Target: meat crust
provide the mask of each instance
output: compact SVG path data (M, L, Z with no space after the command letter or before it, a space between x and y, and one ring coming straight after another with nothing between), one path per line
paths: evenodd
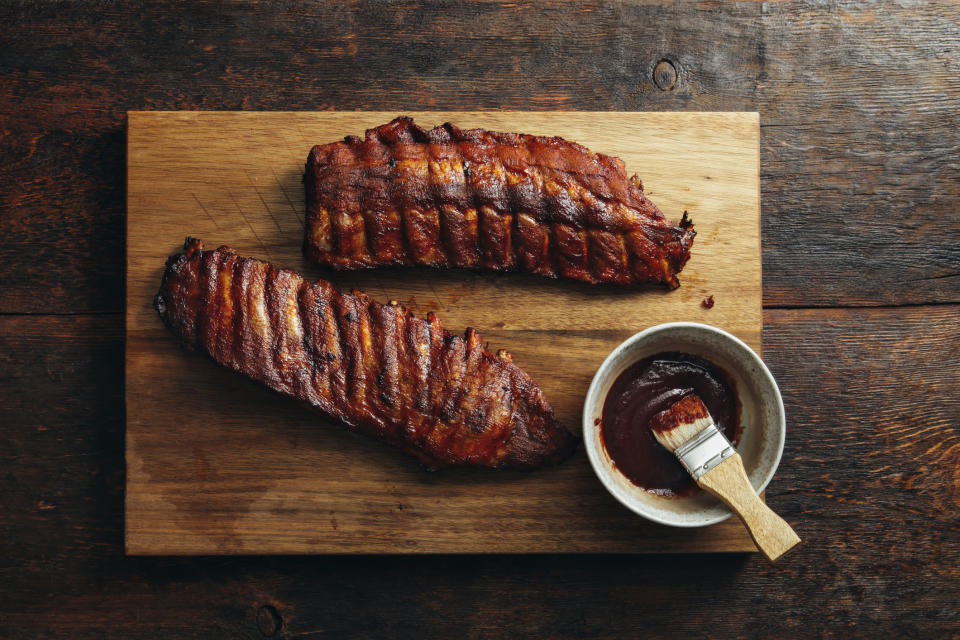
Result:
M479 333L470 328L462 338L443 329L434 313L419 319L396 303L378 304L361 292L339 293L328 281L307 282L298 274L255 259L239 257L226 247L204 252L202 240L187 238L184 253L170 257L154 305L166 326L189 348L211 356L215 361L358 431L383 439L418 457L426 465L434 469L453 465L529 469L561 461L575 448L577 439L557 421L540 388L502 351L495 356L483 348Z
M679 286L677 275L688 259L695 232L687 215L674 227L645 195L638 176L628 177L622 160L594 152L561 138L461 129L449 123L429 130L419 127L408 117L401 117L366 132L365 137L347 136L343 141L315 146L308 156L304 178L307 210L304 250L309 260L335 269L358 269L385 266L457 267L501 271L521 271L594 283L663 283L672 288Z

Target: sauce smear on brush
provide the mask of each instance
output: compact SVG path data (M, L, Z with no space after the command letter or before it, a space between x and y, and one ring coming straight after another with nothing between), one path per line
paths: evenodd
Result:
M630 366L615 380L604 402L600 431L604 447L618 469L636 485L656 494L669 496L687 493L696 485L674 455L657 443L649 427L651 418L688 395L695 394L701 398L719 430L736 446L740 433L740 405L731 377L719 367L701 358L684 353L666 352L644 359Z

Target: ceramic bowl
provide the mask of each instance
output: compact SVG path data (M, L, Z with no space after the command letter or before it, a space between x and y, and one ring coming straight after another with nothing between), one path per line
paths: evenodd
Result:
M599 422L608 391L618 376L627 368L641 359L663 352L681 352L698 356L719 366L732 378L741 406L741 436L737 447L753 488L760 492L769 484L780 462L785 440L785 415L782 399L775 380L758 355L743 342L731 334L712 326L695 323L677 322L655 326L636 334L619 345L606 359L595 374L586 396L583 413L583 433L586 450L595 473L609 492L630 510L654 522L679 527L696 527L714 524L726 519L733 513L716 498L702 491L683 497L658 496L635 485L614 466L601 441Z

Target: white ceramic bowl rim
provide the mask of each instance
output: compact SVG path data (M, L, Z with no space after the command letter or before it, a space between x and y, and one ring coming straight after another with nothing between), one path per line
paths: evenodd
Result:
M757 382L767 388L774 402L773 411L776 415L778 424L769 424L765 427L770 430L768 437L774 438L774 459L766 464L762 476L751 475L751 482L758 493L764 490L773 478L781 460L785 441L785 412L781 394L774 378L760 357L744 342L728 332L713 326L694 322L670 322L650 327L628 338L612 351L598 369L592 380L585 399L582 421L584 442L590 461L595 473L610 493L627 508L652 521L675 527L698 527L717 523L727 519L733 513L722 504L718 505L721 510L717 515L698 519L684 519L661 515L631 496L613 481L612 476L616 472L612 469L606 452L599 452L595 433L598 429L594 421L598 404L600 414L606 397L598 398L600 389L612 375L615 364L639 342L647 340L656 334L679 330L697 331L712 334L727 342L753 365L758 375ZM684 500L684 498L662 498L666 500Z

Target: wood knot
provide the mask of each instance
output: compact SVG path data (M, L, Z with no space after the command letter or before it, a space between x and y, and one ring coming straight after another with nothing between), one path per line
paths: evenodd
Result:
M273 637L282 628L283 622L279 613L274 606L267 604L259 607L256 620L258 629L264 637Z
M653 80L657 87L664 91L672 90L676 85L678 74L675 66L669 59L662 59L656 65L653 71Z

